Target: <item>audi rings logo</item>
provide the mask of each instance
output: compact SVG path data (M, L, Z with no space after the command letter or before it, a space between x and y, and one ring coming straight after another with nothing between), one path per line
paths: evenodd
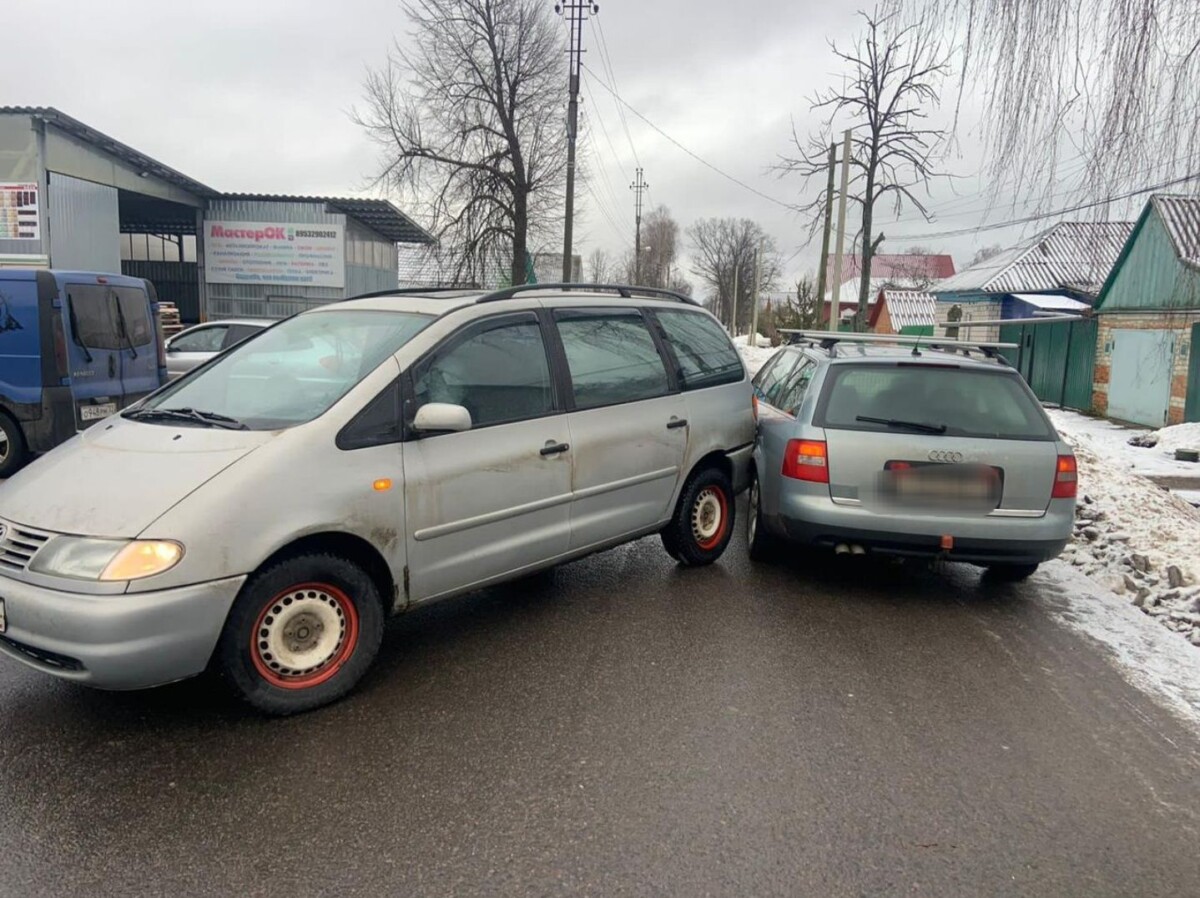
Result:
M929 452L928 457L930 461L941 463L961 463L964 459L963 453L957 451L943 450L934 450Z

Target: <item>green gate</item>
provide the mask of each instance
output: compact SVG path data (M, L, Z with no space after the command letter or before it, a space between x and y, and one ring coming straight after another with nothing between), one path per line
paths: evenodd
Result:
M1018 344L1015 358L1010 358L1040 400L1046 403L1086 411L1092 408L1093 373L1097 342L1097 324L1093 319L1025 325L1005 325L1000 328L1000 341Z
M1200 323L1192 324L1190 341L1188 347L1189 358L1187 388L1184 416L1184 422L1200 422Z

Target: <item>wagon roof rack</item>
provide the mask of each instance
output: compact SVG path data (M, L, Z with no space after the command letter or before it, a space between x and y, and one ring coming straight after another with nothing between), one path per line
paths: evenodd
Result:
M431 297L438 294L470 294L483 292L480 288L468 286L440 286L438 287L412 287L388 289L358 294L348 297L342 301L400 296Z
M975 350L989 359L997 359L1008 366L1008 361L999 351L1019 348L1018 344L998 342L983 342L932 336L918 336L826 331L813 331L793 329L780 329L779 333L787 335L791 343L807 342L829 351L831 356L836 357L836 347L840 343L875 344L912 346L914 356L923 348L960 353L967 357Z
M660 288L624 285L585 283L544 283L519 285L490 292L476 300L477 303L493 302L512 298L523 293L537 291L586 292L590 293L601 292L614 292L624 299L638 296L671 300L695 306L700 305L695 300L675 291Z

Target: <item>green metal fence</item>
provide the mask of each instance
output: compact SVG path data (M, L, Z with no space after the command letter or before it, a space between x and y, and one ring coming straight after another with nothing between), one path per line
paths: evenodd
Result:
M1000 341L1015 343L1020 347L1012 360L1040 400L1046 403L1084 411L1091 411L1093 374L1097 343L1097 324L1093 319L1030 325L1003 325L1000 330Z

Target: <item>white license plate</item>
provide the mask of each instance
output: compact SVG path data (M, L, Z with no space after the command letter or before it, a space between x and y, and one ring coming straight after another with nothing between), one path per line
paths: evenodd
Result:
M7 626L6 612L4 599L0 597L0 633L6 632Z
M115 413L117 409L116 403L106 403L102 404L82 406L80 410L81 420L86 421L91 421L103 419Z

